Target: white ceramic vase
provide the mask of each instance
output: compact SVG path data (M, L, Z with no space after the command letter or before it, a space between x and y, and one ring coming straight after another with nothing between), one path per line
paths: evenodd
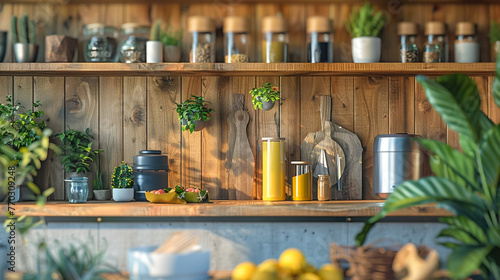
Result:
M134 197L134 189L132 188L125 188L123 189L113 188L112 194L113 198L114 201L121 202L125 202L132 201L132 200Z
M163 62L163 44L159 41L147 41L146 44L146 62L149 63L159 63Z
M380 62L381 52L381 38L377 37L357 37L352 39L352 55L354 63L371 63Z

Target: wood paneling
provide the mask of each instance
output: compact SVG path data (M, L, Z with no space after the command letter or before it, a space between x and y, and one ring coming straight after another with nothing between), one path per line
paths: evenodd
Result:
M124 148L123 157L124 161L130 164L133 162L133 157L141 150L145 150L147 147L147 101L146 103L147 95L147 82L145 77L124 77L123 80L123 143Z

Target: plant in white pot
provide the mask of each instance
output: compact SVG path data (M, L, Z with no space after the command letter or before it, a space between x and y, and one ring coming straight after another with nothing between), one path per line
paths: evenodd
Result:
M151 27L150 34L150 38L146 43L146 62L149 63L159 63L163 62L163 45L161 41L160 40L161 20L157 20L152 28Z
M190 130L190 134L195 131L200 131L205 127L206 123L211 117L211 112L214 112L214 110L208 107L209 102L204 100L204 96L199 96L191 95L191 97L182 103L177 105L177 111L181 125L182 131Z
M351 43L353 61L356 63L369 63L380 62L381 52L381 38L379 37L387 19L385 15L381 11L375 12L375 11L368 1L359 9L353 9L349 19L345 23L347 31L351 34L352 39Z
M37 57L38 51L38 45L36 45L36 26L34 20L28 20L28 15L23 15L19 21L19 29L18 26L18 21L16 16L13 16L11 20L11 32L14 54L15 61L20 63L25 62L35 62Z
M120 166L115 167L113 174L111 178L111 185L113 190L112 195L114 200L118 202L126 202L131 201L134 197L134 190L133 188L134 184L133 169L127 163L123 162Z
M104 188L102 174L100 170L99 159L99 155L97 158L96 166L97 166L96 170L96 174L95 178L93 182L93 190L94 198L99 201L109 200L111 197L111 190L109 189Z
M250 92L252 98L252 102L255 109L260 109L266 111L271 110L274 106L275 102L280 99L280 92L278 87L274 86L270 83L264 83L262 87L257 88L253 88Z

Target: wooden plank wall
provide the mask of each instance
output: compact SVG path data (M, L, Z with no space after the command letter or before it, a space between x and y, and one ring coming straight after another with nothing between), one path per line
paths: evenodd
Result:
M22 77L4 76L0 78L1 89L0 96L7 95L9 89L13 89L14 98L23 102L42 101L48 126L58 133L68 126L78 129L89 127L96 137L96 145L105 151L100 165L107 185L113 168L123 160L129 162L141 149L158 149L169 155L171 170L169 180L170 187L179 184L194 186L202 186L212 193L213 198L225 199L229 197L228 190L233 183L225 166L229 129L228 117L231 110L232 94L239 93L245 96L244 109L250 113L250 122L247 129L252 150L257 159L257 169L262 167L260 137L277 137L280 130L280 136L286 138L286 156L288 161L300 159L300 144L307 133L321 130L319 110L321 95L331 95L333 102L332 120L355 133L360 137L364 149L363 160L363 199L377 199L372 195L373 149L373 140L376 135L388 133L416 133L426 137L444 141L457 148L458 143L456 135L448 129L427 101L422 87L416 83L414 77L354 77L350 76L318 77L165 77ZM204 131L192 133L181 132L174 104L186 98L191 94L204 95L216 111ZM267 112L255 111L251 105L250 89L265 82L270 82L281 87L282 95L282 104ZM63 186L63 173L58 159L53 158L45 165L38 182L43 186L53 186L57 189L54 199L64 199ZM492 76L473 76L483 100L482 108L496 123L500 122L500 109L494 104L491 94ZM258 179L253 195L257 199L261 197L261 184ZM294 175L290 166L288 175Z
M250 4L237 1L227 4L216 1L212 4L81 4L58 5L54 4L45 4L41 0L39 4L0 4L0 30L10 30L10 16L26 14L37 21L37 40L40 47L38 61L44 61L44 36L50 34L63 34L75 37L81 36L83 25L96 22L101 22L119 28L122 23L133 22L149 25L159 18L163 19L165 26L168 22L176 29L181 28L185 31L183 38L183 61L188 61L189 37L186 31L187 17L194 15L209 15L216 19L217 29L217 61L223 62L223 44L222 25L224 17L230 15L246 16L250 19L254 28L253 36L254 48L252 61L260 62L261 52L261 44L256 43L260 38L260 23L263 16L281 14L288 20L290 33L289 57L291 62L304 62L306 58L306 20L308 16L318 15L329 16L334 22L335 41L334 46L334 60L338 62L352 62L350 50L350 37L345 28L344 23L355 4L338 2L333 4ZM450 57L453 61L453 47L455 26L458 21L471 21L477 23L481 47L481 62L490 61L492 49L489 42L488 33L491 20L500 21L500 4L401 4L397 1L377 1L376 8L383 11L389 19L382 34L383 48L381 61L392 62L398 61L399 53L397 31L397 23L404 20L417 22L420 27L420 40L424 40L423 28L426 22L433 20L447 22L449 33ZM11 47L9 46L6 61L12 61Z

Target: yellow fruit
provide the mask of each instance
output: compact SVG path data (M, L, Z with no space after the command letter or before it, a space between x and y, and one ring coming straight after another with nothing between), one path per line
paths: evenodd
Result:
M334 264L329 263L323 265L318 272L318 274L321 278L323 280L343 280L344 278L343 274L343 270Z
M244 262L242 263L241 263L233 270L232 275L232 280L250 280L255 272L256 270L256 266L254 263L250 262Z
M307 272L316 273L317 271L315 267L309 263L306 263L305 267L304 268L304 272Z
M257 266L257 271L278 272L279 272L280 268L277 260L275 259L267 259Z
M307 264L306 258L305 257L303 253L298 249L294 248L292 248L285 250L280 256L279 261L279 265L286 270L290 272L294 275L299 274L303 271Z
M310 272L305 272L307 273L304 273L300 275L299 274L298 280L322 280L319 276L315 274Z
M251 279L252 280L280 280L280 278L277 271L276 272L262 271L257 270L253 275Z

